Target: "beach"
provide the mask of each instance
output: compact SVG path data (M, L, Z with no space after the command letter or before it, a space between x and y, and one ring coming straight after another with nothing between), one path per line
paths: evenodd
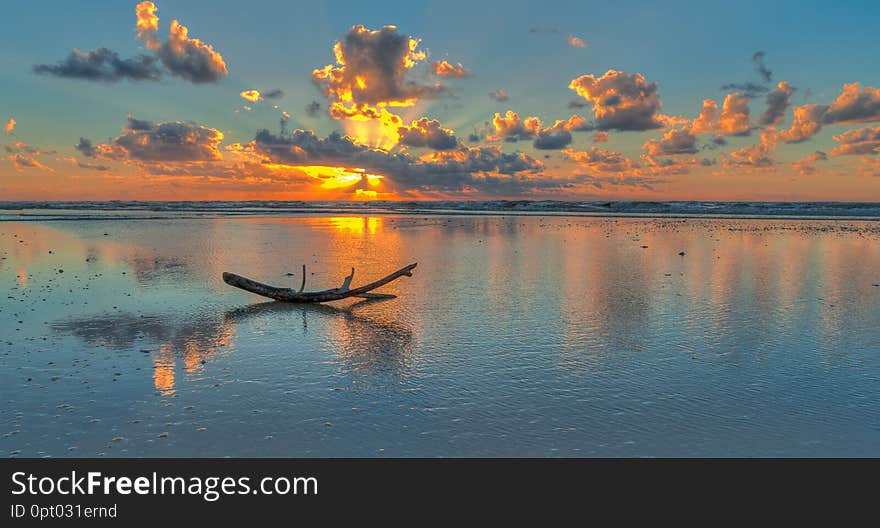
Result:
M118 211L87 216L51 210L30 216L7 210L0 232L0 456L94 457L671 456L879 456L880 442L880 221L815 217L756 218L711 215L625 216L484 212L418 211L238 213L226 209L205 214ZM398 295L393 301L349 300L321 305L277 304L222 283L225 270L278 286L300 288L302 264L307 265L306 290L338 287L354 267L354 286L370 282L415 261L415 272L376 291Z

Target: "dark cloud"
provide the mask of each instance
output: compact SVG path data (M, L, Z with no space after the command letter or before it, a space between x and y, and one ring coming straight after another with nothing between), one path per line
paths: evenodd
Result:
M305 106L305 111L308 116L313 118L318 116L323 106L317 101L312 101Z
M569 131L562 129L543 129L538 134L533 143L534 148L542 150L558 150L566 147L572 143L572 135Z
M752 62L755 70L761 78L762 84L757 84L752 82L734 83L729 83L722 86L721 90L725 92L737 92L742 95L749 98L757 98L763 96L772 90L769 84L772 79L772 72L766 66L764 62L765 52L761 51L756 51L752 57Z
M497 102L504 102L510 99L506 92L502 89L498 89L488 93L490 98Z
M585 175L578 175L578 179L587 185L600 189L607 187L631 187L642 188L648 190L654 190L653 185L657 183L665 183L665 181L652 178L647 178L639 176L607 176Z
M840 144L830 151L830 156L851 155L875 155L880 153L880 125L873 128L869 127L858 129L848 130L838 135L833 136L834 140Z
M657 83L648 83L641 74L631 74L610 70L600 77L590 74L581 76L571 81L569 87L586 100L592 103L595 116L595 127L600 130L640 131L661 128L664 124L659 112L661 107Z
M790 104L791 98L796 89L784 81L779 83L775 89L767 95L766 100L767 107L765 111L759 118L760 125L776 125L781 122Z
M190 37L188 28L173 19L170 25L168 40L162 43L158 35L159 18L155 15L156 5L149 1L145 1L138 4L136 8L138 35L148 49L154 52L172 75L180 77L195 84L216 83L229 74L223 58L212 46L196 38Z
M454 149L433 152L428 156L415 159L405 153L390 153L369 148L337 133L321 138L310 131L298 130L286 137L276 136L265 130L258 132L253 143L256 150L266 156L273 162L295 166L299 165L350 166L362 168L369 172L383 175L388 182L398 190L450 191L471 189L500 194L546 188L560 188L568 185L551 179L533 177L544 168L540 162L523 153L505 153L495 147L467 147L460 145Z
M815 104L804 105L794 108L794 120L790 129L779 132L779 138L787 143L799 143L807 140L819 133L824 125L835 124L852 124L876 122L880 121L880 90L869 86L862 88L859 83L850 83L844 85L839 96L829 105Z
M840 95L828 108L822 119L827 124L854 124L880 121L880 90L869 86L862 88L859 83L850 83L844 85Z
M264 99L279 99L284 96L284 92L279 89L272 89L261 94Z
M764 51L758 51L753 54L752 60L754 65L755 70L767 84L772 81L772 71L767 68L764 61L765 53Z
M726 84L721 87L721 90L727 92L737 92L749 98L757 98L762 96L770 91L770 87L749 82L745 83L734 83Z
M110 170L111 167L106 165L86 163L78 160L75 160L76 165L80 168L90 170L101 171L101 172Z
M644 143L643 148L649 155L670 155L693 154L699 152L696 146L697 138L689 129L669 129L661 139L651 139Z
M106 47L84 52L74 49L68 57L55 65L39 64L33 66L33 71L37 74L99 82L114 83L126 79L130 81L158 81L166 72L194 83L217 82L228 73L222 57L209 45L197 39L188 36L188 29L174 20L171 24L168 42L162 43L158 36L158 19L155 15L156 7L153 2L141 2L136 8L138 35L154 55L141 54L129 59L120 58L118 53ZM160 68L160 63L165 69Z
M399 144L414 147L425 147L437 150L447 150L452 149L459 145L453 130L444 128L439 121L426 118L421 118L412 122L410 126L399 127L398 132L400 136Z
M379 30L370 30L362 25L355 25L336 44L337 64L314 70L312 78L330 100L358 105L411 105L420 99L437 97L447 92L442 85L420 83L407 77L408 70L427 57L425 53L417 50L419 40L401 33L393 26L386 26Z
M146 120L140 120L130 115L127 118L127 122L126 129L130 131L147 131L152 130L155 126L153 122Z
M100 159L133 160L151 162L199 162L220 160L221 156L218 147L224 135L217 130L190 122L176 121L153 124L148 121L138 120L129 116L127 127L123 129L123 134L106 143L94 145L88 140L82 139L76 149L85 155Z
M82 137L80 137L78 144L74 146L74 149L78 151L82 154L87 157L94 157L95 153L94 146L90 140Z
M625 172L637 167L637 163L618 152L605 150L594 146L584 151L577 151L567 150L563 151L564 155L581 166L592 171L605 172Z
M103 47L92 51L83 52L74 49L66 59L55 65L38 64L33 66L34 73L44 75L110 83L118 82L125 79L132 81L156 81L162 78L162 71L158 68L156 57L145 55L139 55L131 59L123 59L114 51Z

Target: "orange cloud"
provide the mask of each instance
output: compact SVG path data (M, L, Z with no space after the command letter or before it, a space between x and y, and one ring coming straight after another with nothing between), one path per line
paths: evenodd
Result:
M814 173L816 170L815 163L819 161L824 161L828 159L828 157L826 153L820 151L816 151L805 158L792 163L792 165L802 176Z
M818 133L822 127L822 119L828 107L826 105L812 104L795 107L793 111L794 117L791 127L787 130L780 131L779 138L786 143L798 143L806 141Z
M567 43L572 47L579 48L586 48L586 43L582 39L572 35L568 35L566 38Z
M838 98L828 107L827 111L823 117L826 123L853 124L880 121L880 89L869 87L862 88L858 82L844 85Z
M136 10L138 36L145 44L148 49L155 52L163 64L172 75L178 76L194 83L216 82L229 74L224 59L212 46L196 38L190 37L188 28L176 20L172 20L167 41L162 43L157 33L159 20L155 14L157 7L153 2L145 1L137 5Z
M492 121L495 132L486 138L491 141L496 141L505 140L516 141L522 139L531 139L539 132L542 127L542 123L538 117L531 116L521 119L518 113L508 110L503 116L496 112Z
M331 64L313 71L312 78L330 100L347 104L379 106L413 106L420 98L437 96L444 91L441 86L418 83L407 78L407 72L426 58L426 52L418 50L420 40L398 32L396 26L385 26L379 30L370 30L362 25L355 25L341 40L336 42L333 49L336 57L336 65Z
M240 96L244 99L253 103L258 102L261 98L261 93L257 90L248 90L240 92Z
M566 150L562 152L567 158L575 162L582 167L592 171L607 172L626 172L638 167L638 163L626 157L621 152L607 151L594 146L585 151L580 151Z
M17 122L14 118L10 118L6 123L5 125L5 129L6 133L11 134L13 133L15 127Z
M693 133L710 133L716 131L717 127L718 109L718 105L714 100L706 99L703 102L699 116L693 121L691 129Z
M796 90L788 83L783 81L778 83L777 87L767 95L766 99L767 107L765 111L759 118L759 123L763 125L776 125L781 122L790 103L791 96Z
M399 144L415 147L426 147L438 150L448 150L454 148L458 145L458 141L453 130L442 127L441 123L436 120L432 120L423 117L412 122L410 126L398 128L399 138Z
M749 98L738 93L731 93L726 96L717 123L717 128L720 133L727 135L748 135L751 129L750 116L750 112L748 104Z
M693 154L699 151L696 146L697 138L689 129L669 129L661 139L651 139L643 144L643 148L650 156L666 155Z
M454 65L444 60L439 61L435 61L432 66L433 73L438 76L445 77L461 78L470 76L472 73L464 68L461 63Z
M48 167L32 157L17 153L15 154L10 154L7 158L13 165L17 171L21 171L25 169L33 169L54 172L54 170Z
M588 101L592 103L598 130L630 130L635 131L659 128L665 125L659 115L661 104L656 82L648 83L641 74L631 74L609 69L604 75L598 78L592 74L583 75L571 81L569 88Z
M113 160L131 160L147 162L199 162L216 161L221 159L219 145L223 138L223 133L215 129L189 122L176 121L155 123L136 119L129 116L127 125L123 129L123 134L103 144L93 145L87 140L81 139L77 149L84 155L98 159Z
M145 1L140 3L136 7L136 18L137 38L143 41L148 49L156 51L161 46L161 42L159 38L156 34L159 29L159 18L155 14L157 7L152 1Z
M762 141L755 145L745 147L732 152L721 160L725 168L750 168L761 169L772 168L775 164L773 157L778 141L778 136L775 129L771 127L762 131L760 136Z
M880 153L880 126L871 128L869 127L859 129L849 130L837 135L832 138L840 144L830 151L830 156L853 155L874 155Z

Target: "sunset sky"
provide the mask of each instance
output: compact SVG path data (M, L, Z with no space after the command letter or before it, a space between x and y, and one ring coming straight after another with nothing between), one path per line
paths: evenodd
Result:
M331 200L409 199L880 200L880 75L877 34L880 2L551 2L307 2L268 0L255 4L217 0L137 2L98 0L79 4L56 2L23 4L6 9L0 72L0 200L167 200L254 199Z

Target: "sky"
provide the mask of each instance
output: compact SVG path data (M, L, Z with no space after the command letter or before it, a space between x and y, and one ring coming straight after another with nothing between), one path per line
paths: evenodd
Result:
M877 2L520 2L296 2L268 0L253 5L217 0L137 2L97 0L80 4L53 1L25 4L6 10L5 43L0 52L0 200L434 200L445 199L847 201L880 201L880 74L876 28L880 7Z

